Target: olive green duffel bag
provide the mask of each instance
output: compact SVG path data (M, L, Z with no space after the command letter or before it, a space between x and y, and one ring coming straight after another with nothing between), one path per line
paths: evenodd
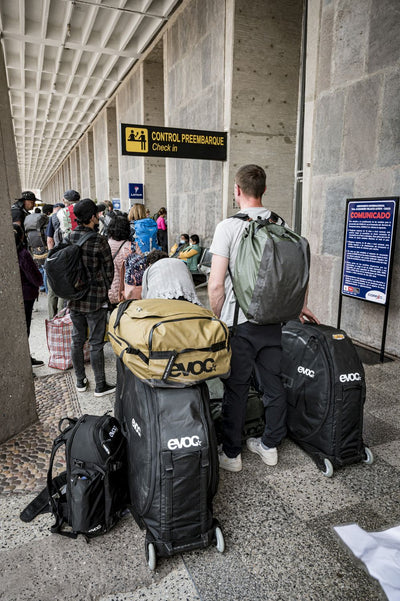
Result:
M163 299L144 299L121 302L110 316L108 335L114 352L137 377L152 386L184 387L193 385L214 377L225 377L229 375L231 354L228 327L209 310L186 301Z

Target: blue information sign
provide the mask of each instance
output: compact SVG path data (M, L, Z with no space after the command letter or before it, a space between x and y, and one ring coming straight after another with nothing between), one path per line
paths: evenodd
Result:
M113 198L112 200L113 206L114 209L119 210L121 209L121 203L120 199Z
M396 220L397 199L387 199L349 200L347 206L346 226L342 277L341 294L354 297L383 305L387 304L393 244L394 225Z
M143 202L143 184L141 183L129 183L129 198L130 200L134 200L136 202Z

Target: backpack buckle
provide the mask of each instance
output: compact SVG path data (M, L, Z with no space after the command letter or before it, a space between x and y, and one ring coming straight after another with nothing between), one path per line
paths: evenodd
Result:
M84 463L83 461L78 459L74 459L74 465L75 465L80 468L83 468L84 467Z

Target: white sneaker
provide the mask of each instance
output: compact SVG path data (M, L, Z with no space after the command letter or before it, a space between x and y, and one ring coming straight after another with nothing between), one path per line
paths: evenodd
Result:
M234 458L230 458L221 450L218 455L219 459L219 466L223 469L233 472L240 472L242 469L242 465L241 454Z
M88 388L89 382L88 384L88 380L85 376L83 379L78 379L76 384L76 388L78 392L85 392Z
M273 466L277 464L278 460L278 456L276 447L272 448L267 448L262 445L261 438L249 438L246 442L247 447L251 452L256 453L261 457L263 462L269 466Z

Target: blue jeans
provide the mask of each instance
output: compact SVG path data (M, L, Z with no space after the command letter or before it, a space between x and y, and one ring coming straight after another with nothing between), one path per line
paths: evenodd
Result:
M231 374L224 382L224 393L222 413L222 433L223 449L227 457L236 457L241 451L242 444L241 439L245 421L248 393L253 373L255 372L258 384L263 394L262 398L265 410L265 418L266 426L261 440L267 447L276 447L282 440L286 434L286 414L287 410L286 393L281 378L281 325L258 325L246 322L237 326L235 334L231 339L232 358L231 363Z
M107 308L103 308L91 313L82 313L75 311L70 311L71 318L73 326L72 335L72 348L71 346L72 361L76 376L78 380L82 380L85 376L84 356L83 349L87 336L88 328L89 332L90 362L94 373L96 388L101 389L105 384L104 354L103 349L105 343L104 341L107 319Z
M38 268L42 275L43 281L43 286L39 289L46 292L46 294L48 294L47 279L46 271L45 270L43 266L39 266Z

